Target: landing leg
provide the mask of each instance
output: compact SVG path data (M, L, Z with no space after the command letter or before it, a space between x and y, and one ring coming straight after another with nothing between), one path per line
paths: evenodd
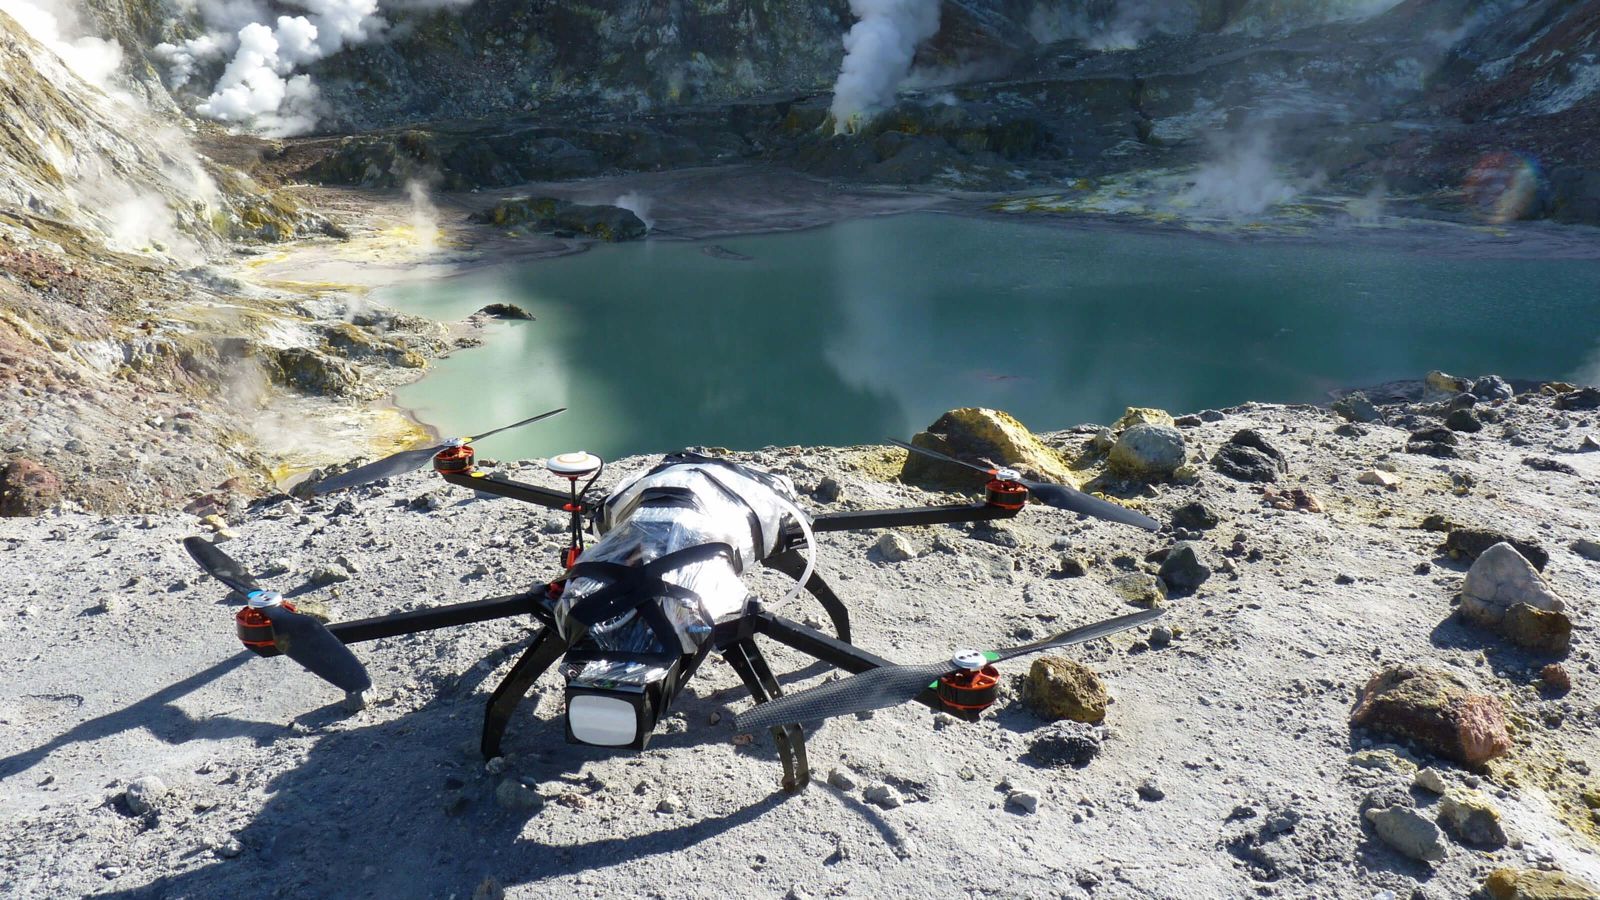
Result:
M566 650L568 643L557 635L554 628L546 626L536 635L532 643L497 687L488 702L480 746L483 756L488 760L500 755L500 744L512 714L535 682Z
M787 725L771 728L784 770L783 786L786 791L793 792L803 788L809 780L809 770L805 760L804 735L798 725ZM727 647L723 652L724 658L740 676L757 704L779 695L775 681L770 689L758 672L754 660L761 659L759 651L751 640L741 640ZM759 667L771 675L763 659Z

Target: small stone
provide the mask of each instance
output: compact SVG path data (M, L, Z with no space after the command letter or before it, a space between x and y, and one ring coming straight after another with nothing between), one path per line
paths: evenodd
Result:
M467 575L468 578L480 578L490 574L490 570L486 563L479 562L470 569Z
M1155 576L1142 572L1135 572L1113 578L1108 584L1110 588L1129 602L1153 607L1162 605L1167 596L1165 583Z
M1175 544L1160 565L1158 576L1165 586L1168 596L1181 597L1192 594L1211 576L1212 570L1201 562L1198 555L1198 544L1185 541Z
M242 846L238 840L230 837L212 847L213 852L220 858L230 859L238 857L242 852Z
M1335 583L1342 586L1353 584L1357 581L1355 577L1345 573L1340 573L1334 578Z
M1084 560L1078 557L1070 555L1062 555L1057 572L1060 577L1072 578L1081 577L1087 574L1088 567Z
M890 562L899 562L911 559L916 556L916 552L912 545L897 533L890 532L881 536L874 547L884 560Z
M1430 397L1453 396L1468 391L1472 384L1467 379L1449 375L1439 370L1431 370L1424 378L1425 395Z
M1567 874L1551 870L1500 868L1491 873L1484 883L1484 891L1490 900L1600 900L1600 891L1590 884Z
M1377 469L1370 469L1358 475L1357 482L1361 484L1378 486L1393 491L1398 490L1401 482L1398 476L1392 473Z
M1006 806L1019 809L1028 814L1036 813L1039 803L1039 797L1034 793L1027 790L1014 790L1007 794Z
M1600 562L1600 542L1587 539L1577 539L1570 546L1571 551L1589 561Z
M1442 861L1446 855L1440 832L1436 825L1413 809L1402 807L1390 807L1385 809L1367 809L1365 816L1383 841L1407 857L1420 861L1432 863Z
M335 566L322 566L312 571L308 577L308 583L314 587L322 587L349 581L351 575L342 568Z
M1438 458L1456 458L1461 455L1458 449L1459 439L1454 432L1446 428L1424 428L1410 433L1404 452L1432 456Z
M1432 767L1425 767L1417 772L1412 782L1415 786L1435 794L1444 794L1447 789L1447 785L1440 771Z
M1480 847L1497 848L1505 845L1506 839L1499 813L1483 794L1473 791L1450 791L1445 794L1439 808L1439 822L1454 837L1466 844Z
M1384 771L1403 776L1410 775L1416 771L1415 764L1390 750L1379 749L1377 750L1363 750L1351 755L1350 762L1357 767Z
M128 810L136 815L142 815L154 809L167 791L167 787L161 779L153 775L139 778L130 783L124 790L123 798Z
M1103 721L1110 700L1104 685L1092 670L1068 658L1047 656L1035 660L1022 684L1021 702L1037 715L1050 720L1065 719L1093 724Z
M1152 648L1159 649L1169 646L1174 636L1172 630L1166 625L1157 624L1151 628L1148 641Z
M885 809L893 809L902 805L903 799L892 787L886 784L879 783L868 787L863 794L863 798L868 802Z
M1560 394L1553 403L1557 409L1565 411L1584 411L1600 409L1600 388L1592 387L1586 387L1577 390Z
M1079 722L1067 720L1052 725L1030 743L1028 758L1033 764L1048 768L1072 767L1079 768L1086 766L1101 752L1102 746L1101 730Z
M682 801L677 797L673 795L668 795L660 800L657 805L656 810L657 814L670 815L675 814L679 812L682 806Z
M1157 779L1153 777L1144 780L1137 788L1138 797L1148 802L1156 802L1164 799L1166 795Z
M495 792L495 798L498 805L505 809L515 811L525 811L534 809L542 804L542 800L535 790L515 778L505 778L498 785Z
M492 776L497 776L505 772L507 765L506 760L501 756L496 756L486 761L484 765L484 769L486 773Z
M825 476L818 484L814 492L815 498L821 502L832 503L838 502L843 496L842 484L835 478L831 476Z
M1195 501L1178 508L1172 514L1171 521L1174 527L1202 530L1206 530L1216 527L1220 522L1219 516L1200 501Z
M1542 667L1540 674L1541 681L1545 688L1554 692L1563 693L1571 689L1571 681L1570 676L1565 667L1559 663L1551 663Z
M858 786L858 782L848 770L841 768L834 768L828 773L828 784L837 789L844 791L854 791Z

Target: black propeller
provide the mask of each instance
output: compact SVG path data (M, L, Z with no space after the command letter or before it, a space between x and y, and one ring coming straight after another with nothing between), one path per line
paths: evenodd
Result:
M893 665L870 669L855 675L761 703L735 717L735 729L740 732L751 732L766 728L811 721L883 708L908 702L943 676L980 668L991 663L1099 638L1147 623L1164 615L1165 610L1153 609L1116 617L1058 634L1034 643L993 651L964 651L947 660L921 665Z
M349 693L365 691L371 687L371 680L359 659L316 618L283 607L281 595L266 590L236 561L208 542L198 537L190 537L183 540L184 548L206 572L230 588L246 596L252 606L266 616L273 626L274 642L282 653L316 675Z
M432 446L406 450L323 480L312 486L311 492L316 495L322 495L406 473L422 467L435 455L444 449L481 440L507 430L529 424L565 411L564 406L515 423L477 435L443 442Z
M1031 496L1048 506L1155 531L1161 527L1157 521L1141 513L1064 485L1024 480L1019 477L1010 477L1027 488ZM913 452L978 471L992 477L1015 476L1015 472L975 464L929 449L891 438L889 442Z

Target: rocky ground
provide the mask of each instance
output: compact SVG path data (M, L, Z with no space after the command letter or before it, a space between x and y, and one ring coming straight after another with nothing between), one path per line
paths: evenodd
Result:
M513 724L503 758L486 766L475 749L483 701L530 631L511 620L359 646L376 683L374 703L351 714L333 690L283 659L257 660L236 645L226 592L195 569L178 540L213 531L190 514L102 517L79 512L0 521L0 568L7 572L0 663L9 676L0 700L0 881L7 896L615 896L770 896L1371 897L1588 897L1600 878L1600 661L1595 657L1593 600L1600 582L1600 394L1439 378L1326 408L1255 405L1178 417L1139 411L1104 432L1094 425L1047 435L1024 465L1061 467L1169 524L1157 535L1038 507L998 526L821 535L824 572L852 606L858 644L901 661L941 657L955 645L1008 645L1157 602L1170 611L1158 626L1077 647L1057 668L1078 690L1074 714L1101 723L1049 722L1018 696L1028 661L1010 664L1003 698L975 725L945 720L913 705L811 728L812 787L784 796L770 738L741 739L730 720L749 703L727 666L708 663L644 754L584 750L562 741L559 684L548 675ZM555 574L560 517L503 500L478 499L419 474L317 501L279 500L226 509L227 552L341 619L514 591ZM793 476L817 511L953 500L901 481L903 451L868 447L736 454ZM814 683L826 670L778 647L771 653L788 686ZM1485 627L1486 608L1514 600L1532 606ZM636 457L607 467L606 484L654 461ZM751 587L773 599L784 583L763 575ZM797 618L825 618L805 600L785 611ZM520 478L543 478L531 461L509 466ZM1549 627L1517 630L1518 614Z

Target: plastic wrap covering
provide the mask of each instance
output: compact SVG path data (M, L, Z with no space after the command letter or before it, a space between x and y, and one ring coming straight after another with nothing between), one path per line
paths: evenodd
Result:
M569 686L599 688L636 692L642 692L646 686L662 679L667 674L667 667L632 660L591 660L584 663L581 669L568 679Z
M585 551L579 563L594 562L642 566L677 550L713 543L728 544L736 559L720 556L686 563L659 574L662 580L690 591L694 598L662 596L658 588L645 602L660 605L681 646L663 646L662 637L635 609L591 626L585 643L607 651L690 653L705 639L711 626L742 611L747 593L739 574L773 553L800 510L791 480L749 467L685 456L618 486L605 502L598 525L603 537ZM565 587L555 612L565 631L572 608L610 583L603 575L588 578L576 573Z

